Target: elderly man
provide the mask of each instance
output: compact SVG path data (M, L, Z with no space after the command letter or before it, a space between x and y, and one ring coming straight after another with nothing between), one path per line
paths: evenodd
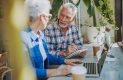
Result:
M45 33L47 43L50 53L54 55L63 56L67 56L71 54L72 53L77 50L82 49L82 44L83 46L81 38L80 33L78 30L78 28L74 25L70 23L75 19L76 12L77 14L77 10L76 6L70 3L65 3L67 4L63 4L60 8L58 15L58 21L51 24L46 28ZM84 57L86 50L82 50L83 53L82 53Z
M49 10L51 9L50 2L47 0L25 0L25 3L28 9L29 17L29 23L25 30L21 32L22 39L24 52L25 55L29 55L30 59L32 63L32 65L34 68L37 78L37 80L43 80L47 78L47 77L54 76L65 75L71 73L69 72L70 66L66 66L59 69L60 68L56 69L48 69L49 64L62 64L66 63L64 64L74 65L74 62L79 62L79 60L70 60L55 56L54 56L50 54L49 54L47 46L45 40L43 32L46 27L48 20L49 22L49 16L52 14L49 14Z

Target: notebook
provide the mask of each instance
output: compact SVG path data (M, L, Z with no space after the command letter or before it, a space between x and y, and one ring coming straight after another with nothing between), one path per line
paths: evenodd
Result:
M86 49L82 49L84 50L78 50L74 52L66 57L67 59L74 58L80 58L78 57L82 58L84 56L79 55L83 52L88 50Z
M88 62L86 62L82 65L87 68L87 75L85 76L90 77L99 77L103 67L104 63L107 53L104 48L101 53L101 56L99 60L97 61L99 62L90 62L92 63ZM104 44L104 46L105 46L105 45Z

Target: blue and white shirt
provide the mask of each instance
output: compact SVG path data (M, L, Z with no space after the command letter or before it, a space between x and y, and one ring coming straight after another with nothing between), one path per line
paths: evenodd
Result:
M23 42L23 46L25 53L23 54L29 54L30 59L33 66L35 70L37 76L37 80L41 80L45 78L46 78L47 75L45 74L47 74L46 69L47 69L49 64L63 64L64 62L64 58L59 57L51 55L52 54L49 54L47 46L45 40L43 33L40 31L38 31L39 36L41 37L42 43L39 42L39 37L28 27L26 30L21 32L22 42ZM45 65L44 62L43 56L45 55ZM42 47L39 46L42 44ZM41 48L43 47L43 49L39 49ZM45 49L44 50L44 51L41 50ZM42 53L43 51L44 53ZM43 55L41 54L45 54Z

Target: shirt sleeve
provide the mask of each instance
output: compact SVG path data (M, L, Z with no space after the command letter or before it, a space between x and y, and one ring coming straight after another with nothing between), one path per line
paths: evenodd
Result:
M75 26L74 25L75 29L73 30L74 32L73 31L74 35L73 33L74 41L74 43L78 45L78 49L79 47L81 49L83 45L83 40L82 42L81 34L77 27Z
M64 62L65 58L53 55L49 54L48 53L49 62L51 65L54 64L64 64Z
M52 27L51 25L49 26L45 29L45 32L44 32L47 45L48 49L49 49L49 53L53 55L57 55L57 53L58 53L56 49L57 49L56 46L56 44L54 40L56 39L53 39L52 32L53 31L49 28Z
M29 39L28 38L28 34L27 33L23 31L22 33L21 31L21 36L22 44L22 48L24 57L26 60L28 65L32 66L32 65L29 54L29 48L28 43Z
M35 73L38 79L39 80L41 80L47 77L47 74L46 69L33 68L35 69ZM28 54L29 54L28 51L28 49L27 49L25 44L23 44L23 48L25 48L24 51L24 55L29 65L32 66L32 64Z
M37 80L41 80L47 77L47 71L48 70L44 69L35 68L37 78L39 79Z

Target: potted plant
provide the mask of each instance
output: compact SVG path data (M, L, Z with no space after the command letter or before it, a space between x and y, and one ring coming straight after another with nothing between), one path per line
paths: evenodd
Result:
M109 0L83 0L83 1L87 7L88 7L87 12L91 18L92 16L93 18L93 27L88 27L91 28L87 31L91 34L89 37L89 38L94 39L89 42L93 42L100 41L96 39L103 33L106 32L110 33L109 32L111 31L105 31L108 29L113 29L114 31L115 27L114 28L115 24L113 10L111 9ZM95 9L101 14L101 18L97 21L99 22L97 22L95 14ZM95 30L96 29L98 30ZM93 33L90 33L91 32Z

